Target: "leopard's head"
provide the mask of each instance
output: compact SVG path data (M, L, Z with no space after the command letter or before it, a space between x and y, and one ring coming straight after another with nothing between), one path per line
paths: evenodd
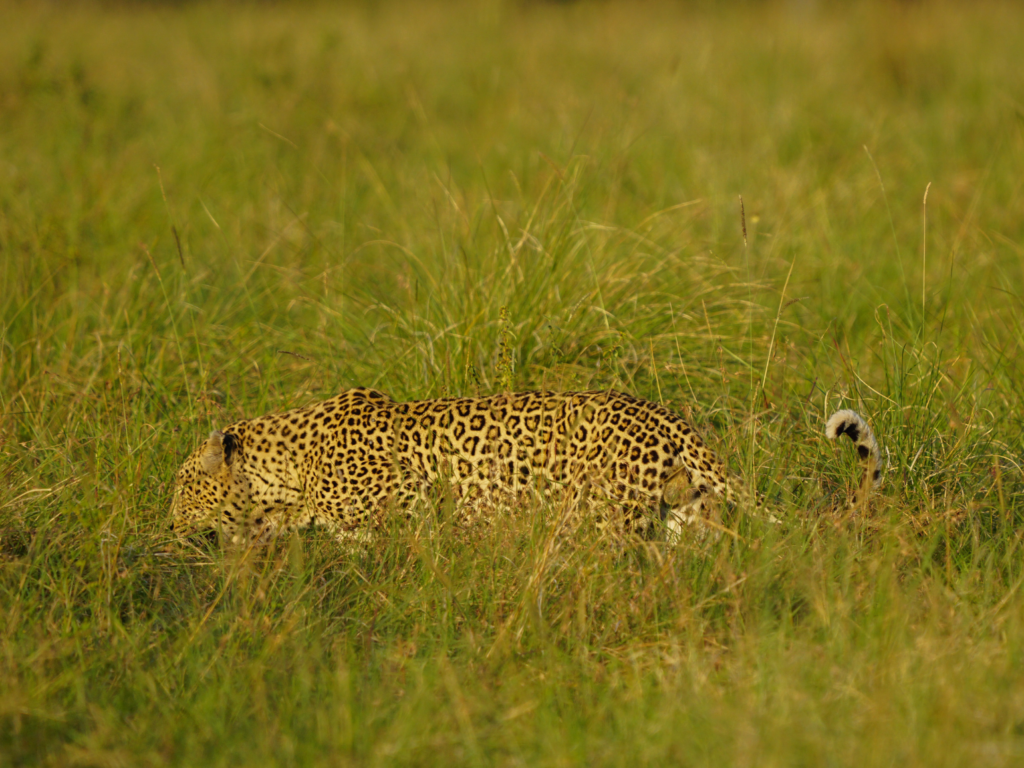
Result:
M243 523L251 498L250 482L241 469L242 438L235 434L218 431L211 432L209 439L188 457L176 475L173 499L171 505L172 530L179 535L186 536L209 529L219 530L232 538Z

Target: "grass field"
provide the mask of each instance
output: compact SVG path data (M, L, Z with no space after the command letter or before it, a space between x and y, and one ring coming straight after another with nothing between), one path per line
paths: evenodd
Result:
M0 765L504 765L1011 766L1024 762L1024 401L1024 13L1012 3L559 3L482 1L478 3L123 5L5 4L0 17ZM356 551L313 531L249 553L172 541L167 513L174 469L210 430L243 417L308 403L355 385L375 386L400 399L530 388L620 388L678 409L770 500L784 524L733 514L731 536L671 546L558 537L542 508L466 536L453 532L443 510L389 523L386 532ZM889 462L881 496L855 516L828 512L855 484L853 452L823 439L823 419L836 407L856 407L872 421Z

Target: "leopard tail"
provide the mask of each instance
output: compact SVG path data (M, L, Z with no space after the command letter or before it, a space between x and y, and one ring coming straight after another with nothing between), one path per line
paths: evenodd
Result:
M851 410L839 410L828 419L825 429L826 437L834 441L844 434L851 439L857 451L862 471L861 482L854 498L854 506L862 503L881 485L882 465L879 445L870 426L859 414Z

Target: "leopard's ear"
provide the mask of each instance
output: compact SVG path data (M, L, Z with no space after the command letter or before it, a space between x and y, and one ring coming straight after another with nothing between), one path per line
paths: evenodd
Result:
M222 431L216 430L211 433L209 438L200 450L200 462L204 471L211 475L216 474L225 463L226 457L234 447L234 436L226 436ZM226 441L226 437L232 439Z
M222 440L224 461L227 465L231 465L239 447L239 440L237 436L229 433L225 433Z

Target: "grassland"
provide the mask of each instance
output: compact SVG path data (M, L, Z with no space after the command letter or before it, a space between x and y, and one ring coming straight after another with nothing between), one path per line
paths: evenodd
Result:
M516 3L95 6L4 5L0 27L0 765L1019 765L1024 757L1024 487L1021 431L1024 324L1024 17L1013 4L752 4L688 9L673 3ZM400 521L357 552L314 532L250 554L174 542L166 525L173 470L208 430L244 416L306 403L354 385L377 386L398 399L534 387L627 389L685 412L779 510L782 526L738 514L729 520L739 536L673 546L611 544L587 531L564 541L541 508L465 537L450 529L443 510ZM871 508L846 517L826 511L853 483L853 459L822 439L822 417L842 405L868 414L887 449L886 486Z

